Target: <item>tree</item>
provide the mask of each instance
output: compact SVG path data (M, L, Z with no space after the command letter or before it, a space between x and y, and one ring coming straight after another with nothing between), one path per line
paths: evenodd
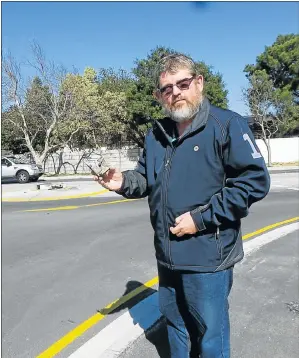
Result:
M68 120L62 122L63 126L58 126L59 134L62 137L69 127L78 121L83 129L77 132L69 143L69 147L74 151L80 152L80 157L76 167L70 163L64 162L61 153L60 162L56 172L59 172L60 168L65 164L72 165L75 173L83 160L88 159L95 150L99 156L103 155L101 147L106 146L110 147L118 143L119 136L123 133L125 127L124 122L126 114L126 102L125 94L121 92L111 92L107 84L104 89L99 84L96 71L92 68L88 67L84 71L83 75L77 74L68 74L62 84L61 89L62 93L68 93L72 96L73 102L72 111L69 113Z
M30 85L26 90L24 100L24 104L23 113L26 118L28 131L30 135L31 144L35 151L39 153L43 150L43 145L46 139L46 133L44 129L49 127L51 122L51 113L50 108L48 104L51 103L51 94L48 86L44 86L41 79L38 77L34 77ZM22 122L18 123L21 124Z
M83 75L68 74L62 86L63 92L71 93L73 100L73 110L70 117L71 122L80 121L84 128L81 139L77 136L78 141L75 144L79 147L93 146L98 148L103 145L110 145L114 137L120 135L124 130L123 120L126 115L126 102L125 93L122 92L110 91L107 85L104 90L99 84L95 70L91 68L86 68Z
M244 100L253 115L255 123L260 127L261 133L261 137L266 145L268 157L268 165L271 166L271 152L270 139L277 132L282 121L281 119L283 114L278 111L275 105L276 103L276 95L273 89L273 81L268 77L267 73L264 71L255 71L255 73L249 77L249 85L247 89L243 90L243 94Z
M246 65L244 71L249 81L251 77L259 71L264 71L272 82L275 93L277 108L281 111L282 109L287 119L283 121L283 125L279 127L279 132L281 135L294 133L294 131L299 130L299 126L298 122L299 118L299 43L299 35L289 34L287 35L279 35L274 43L270 46L265 48L264 52L257 57L256 64Z
M277 114L281 119L278 132L280 136L293 136L299 134L299 104L294 103L294 97L288 89L284 88L285 89L278 89L273 92L274 101L276 108Z
M14 122L20 122L21 120L18 110L13 106L9 108L2 114L1 119L1 149L6 150L13 153L23 153L29 150L27 148L24 144L23 134L18 127L15 127Z
M54 134L58 126L67 116L72 107L72 97L67 93L61 96L60 89L61 84L65 77L65 71L61 66L57 66L53 63L47 62L41 48L38 44L33 43L32 48L34 62L28 62L36 71L39 78L35 78L31 83L29 90L24 89L24 79L21 73L21 67L10 54L4 56L2 63L3 77L3 97L7 104L13 104L19 116L9 117L6 120L17 129L21 133L25 144L31 153L36 163L42 164L49 153L67 144L75 133L80 129L80 125L69 127L69 131L66 139L62 142ZM34 143L39 137L40 152Z
M210 101L214 105L227 110L228 104L228 100L227 98L228 92L225 88L225 86L222 75L218 72L213 74L212 67L207 65L203 62L197 62L198 72L203 75L204 79L204 94Z
M122 141L127 141L135 143L140 147L142 147L145 133L147 128L147 116L136 114L135 109L136 98L138 97L138 92L136 82L132 74L121 69L117 71L111 68L107 69L101 68L99 72L98 79L100 88L100 92L102 95L107 92L112 93L116 96L118 96L123 99L123 111L121 117L120 115L115 118L117 120L123 125L123 131L121 134Z

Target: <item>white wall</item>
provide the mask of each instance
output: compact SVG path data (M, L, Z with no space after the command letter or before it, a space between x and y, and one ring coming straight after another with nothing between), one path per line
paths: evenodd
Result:
M294 162L299 161L299 137L292 138L283 138L271 139L272 159L272 163L278 162L281 163ZM137 163L138 157L141 153L141 149L130 147L124 147L120 149L108 150L102 147L102 153L105 159L113 166L120 168L121 170L134 169ZM75 172L72 166L77 164L80 158L80 152L71 152L69 149L65 148L63 155L63 162L70 162L72 165L65 163L60 172L70 174ZM58 154L55 154L50 157L45 164L45 173L54 173L54 162L56 167L58 166ZM267 162L267 153L265 143L259 138L256 142L266 162ZM82 161L78 169L77 173L89 173L88 167ZM90 159L97 159L100 154L96 152L92 154Z
M138 158L141 153L141 149L134 147L122 147L124 148L110 150L102 147L100 152L96 151L90 155L89 159L93 161L102 157L113 167L116 167L122 170L134 169L136 166ZM74 168L79 162L83 152L81 151L72 151L66 147L62 153L62 158L63 165L60 172L62 174L74 174ZM55 168L57 168L59 164L59 154L54 152L47 160L44 167L46 173L55 173ZM83 159L78 166L77 174L84 173L89 173L90 170L85 163Z
M295 137L291 138L276 138L270 140L271 152L271 157L272 163L278 162L283 163L299 161L299 137ZM266 146L263 140L257 138L256 142L266 162L267 162L267 153Z

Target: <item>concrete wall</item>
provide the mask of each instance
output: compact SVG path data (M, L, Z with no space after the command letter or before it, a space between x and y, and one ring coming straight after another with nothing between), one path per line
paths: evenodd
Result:
M271 151L272 163L278 162L281 163L285 163L299 161L299 137L295 137L291 138L276 138L270 140ZM266 162L267 162L267 152L265 143L259 138L256 142Z
M101 155L113 166L120 168L122 170L134 169L136 165L138 158L142 151L141 149L132 147L124 147L121 149L117 149L109 150L103 147L100 152L94 151L88 159L95 160L101 157ZM272 157L272 163L278 162L283 163L299 161L299 137L295 137L293 138L281 138L271 139ZM59 173L72 174L75 172L74 168L76 167L81 157L83 152L72 152L66 147L62 153L56 153L49 158L48 159L45 164L45 173L55 173L55 168L59 167L59 155L63 165ZM267 153L265 144L261 139L256 140L256 141L259 148L267 163ZM89 173L89 169L82 160L78 167L77 172L78 174L83 173Z
M80 161L84 152L82 151L71 151L67 148L65 148L64 151L51 155L47 160L44 165L45 172L51 174L55 173L60 164L62 163L60 174L74 174L76 169L76 174L89 173L90 171L86 165L84 159ZM141 149L132 147L122 147L124 148L110 150L102 147L100 151L93 151L88 155L88 152L85 152L88 156L88 161L94 161L103 157L112 167L116 167L122 170L134 169L137 163L138 158L141 152Z

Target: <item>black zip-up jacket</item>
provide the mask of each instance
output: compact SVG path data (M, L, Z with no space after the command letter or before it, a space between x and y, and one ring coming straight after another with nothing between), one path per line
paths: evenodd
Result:
M232 266L244 257L241 230L241 218L247 216L250 206L267 195L270 185L270 179L266 165L245 119L236 113L210 105L205 98L199 112L180 138L176 138L176 123L167 117L156 123L146 136L144 150L135 170L123 171L124 179L119 193L127 198L140 198L148 196L151 222L155 233L155 246L158 263L176 270L187 270L199 272L213 272L223 270ZM174 226L175 218L189 210L199 232L193 235L185 235L179 238L170 232L170 227Z

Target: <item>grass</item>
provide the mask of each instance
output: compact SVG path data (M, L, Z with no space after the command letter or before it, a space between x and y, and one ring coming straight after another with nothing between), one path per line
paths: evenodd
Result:
M272 166L280 167L287 166L299 166L299 162L298 161L294 161L294 162L281 163L277 162L272 163Z

